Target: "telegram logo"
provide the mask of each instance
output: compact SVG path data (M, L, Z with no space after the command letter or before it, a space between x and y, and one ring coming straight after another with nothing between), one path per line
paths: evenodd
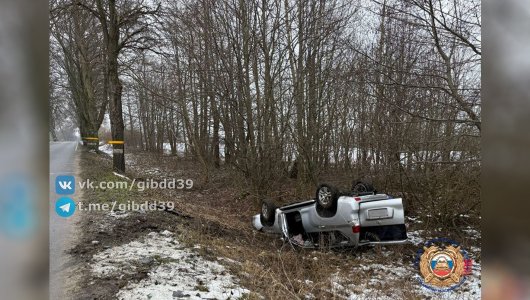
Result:
M60 216L64 218L70 217L74 214L76 207L75 208L76 205L74 201L70 198L66 197L62 197L57 200L55 206L56 213Z

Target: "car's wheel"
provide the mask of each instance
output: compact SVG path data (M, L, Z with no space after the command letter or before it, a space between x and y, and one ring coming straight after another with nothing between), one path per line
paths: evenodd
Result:
M266 226L271 226L273 225L275 220L276 206L272 202L265 200L263 200L261 206L261 211L260 215L261 223Z
M326 209L331 207L333 206L333 202L335 201L337 197L335 189L331 186L326 184L321 184L317 189L316 194L316 198L317 202L321 207Z
M317 211L321 217L332 217L336 212L337 206L337 202L339 194L336 188L331 186L327 184L322 184L317 187L316 193L316 205Z
M372 184L366 182L358 181L354 183L352 187L352 192L356 194L376 193L375 189Z

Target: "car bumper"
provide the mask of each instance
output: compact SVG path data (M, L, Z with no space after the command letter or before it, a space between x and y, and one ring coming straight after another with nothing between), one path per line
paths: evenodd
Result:
M258 214L259 215L254 215L252 218L252 222L253 226L256 230L260 231L262 230L264 226L262 224L260 219L260 215Z
M368 245L389 245L406 244L408 241L408 239L403 239L405 240L382 241L378 241L360 242L358 244L359 246Z

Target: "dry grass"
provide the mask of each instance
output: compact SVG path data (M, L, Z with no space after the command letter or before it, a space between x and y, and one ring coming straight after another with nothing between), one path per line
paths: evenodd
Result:
M258 199L265 197L272 198L281 203L290 202L296 193L296 188L289 188L292 183L288 182L284 183L280 191L266 195L254 195L247 191L244 178L239 177L238 173L228 169L214 170L210 175L209 182L201 182L197 169L192 162L180 159L177 164L174 157L162 157L143 154L141 158L129 174L132 177L144 177L136 172L146 168L160 166L163 175L158 178L179 175L198 180L192 192L183 191L173 196L170 191L148 191L147 195L153 199L174 201L177 210L192 216L193 220L183 226L178 239L191 246L200 244L200 254L211 259L228 258L228 260L219 260L241 279L241 284L253 292L248 299L258 299L259 295L269 299L303 299L308 295L312 295L317 299L333 299L339 297L332 292L333 285L330 279L335 274L339 274L357 264L358 260L352 251L334 252L323 252L292 248L289 244L285 244L276 236L255 231L250 222L251 216L258 211ZM363 277L351 278L353 284Z
M255 239L254 243L236 242L223 236L215 237L212 231L208 232L202 228L191 227L179 237L182 241L191 245L198 244L202 245L200 253L204 256L214 259L221 257L234 260L227 262L221 259L221 263L227 264L233 273L239 275L242 284L250 290L269 299L301 299L310 294L314 295L318 299L333 299L334 295L329 292L332 287L330 277L340 269L348 269L348 265L354 265L354 261L348 262L336 254L298 249L294 249L277 241L275 237L268 237L264 239Z
M288 181L278 184L277 190L265 195L256 195L249 192L247 182L236 171L226 168L211 171L208 182L201 181L200 169L191 161L174 157L153 155L142 153L128 155L142 159L132 159L133 164L127 175L132 178L148 178L152 179L175 178L194 179L195 183L194 188L190 191L158 190L147 190L136 196L161 201L173 201L177 210L193 217L190 221L176 223L179 240L191 246L201 244L200 254L213 260L218 260L240 278L241 285L253 292L246 298L251 299L304 299L309 296L315 299L342 299L346 296L342 290L336 286L336 278L342 278L355 292L362 293L362 286L372 278L374 270L358 271L359 267L367 262L391 266L399 260L406 265L411 265L417 247L412 245L392 246L384 250L380 247L369 247L328 251L317 251L294 248L289 244L285 244L276 236L255 231L251 224L251 216L259 211L258 200L265 197L274 199L278 204L301 200L300 191L310 197L314 188L308 187L299 188L294 181ZM391 291L390 297L413 299L418 298L417 288L409 278L385 283L380 292ZM347 178L342 178L342 186L347 186ZM142 171L152 172L146 175Z

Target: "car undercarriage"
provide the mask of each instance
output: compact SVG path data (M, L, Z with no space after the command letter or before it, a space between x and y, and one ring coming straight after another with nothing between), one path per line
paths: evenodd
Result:
M395 198L386 194L378 193L371 185L358 181L353 187L351 191L343 192L328 184L322 184L317 189L315 199L277 207L271 201L263 201L261 213L253 217L253 225L257 230L280 234L284 240L294 245L306 248L321 248L352 247L369 244L398 244L407 242L406 228L404 221L404 210L401 198Z

